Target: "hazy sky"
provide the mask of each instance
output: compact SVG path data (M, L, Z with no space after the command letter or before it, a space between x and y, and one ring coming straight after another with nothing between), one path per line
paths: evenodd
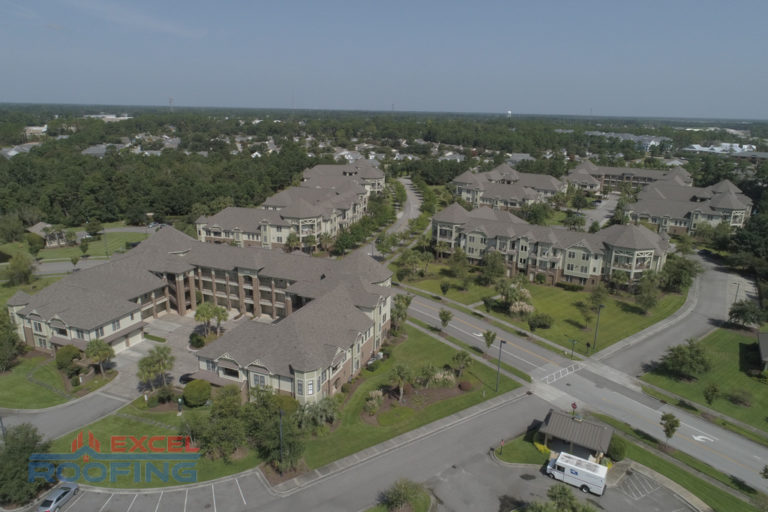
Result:
M521 1L313 1L81 0L38 1L0 0L0 102L23 102L164 105L170 96L178 106L282 107L338 109L409 110L551 114L768 118L768 2L764 0L708 2L699 0Z

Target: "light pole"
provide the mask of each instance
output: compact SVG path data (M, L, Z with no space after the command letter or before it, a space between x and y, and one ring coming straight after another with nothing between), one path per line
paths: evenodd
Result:
M6 443L6 439L7 433L6 429L2 421L2 417L0 417L0 432L2 435L3 443Z
M739 298L740 286L741 283L740 282L736 282L732 284L736 284L737 287L735 296L734 301L734 302L738 302Z
M499 351L497 369L496 390L497 393L499 389L500 373L500 369L502 350L502 346L507 342L503 340L499 340Z
M596 324L592 351L593 353L597 351L597 344L598 334L600 315L601 311L605 306L604 304L600 304L598 308L598 311Z
M570 339L571 345L572 343L571 360L573 360L574 356L574 348L577 341L574 339Z

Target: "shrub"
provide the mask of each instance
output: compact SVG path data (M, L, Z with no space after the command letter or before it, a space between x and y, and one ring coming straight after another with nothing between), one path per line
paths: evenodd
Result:
M274 396L279 409L282 409L286 415L293 415L297 411L299 406L299 402L295 399L289 395L283 395L279 394Z
M197 349L201 348L205 346L205 340L203 336L196 332L192 332L189 337L189 345L193 348Z
M624 459L626 455L626 442L620 437L614 434L610 442L607 454L612 460L616 462L620 461Z
M348 394L350 390L350 386L351 387L349 383L343 383L341 387L341 391L346 394Z
M152 408L156 407L159 403L159 400L157 395L153 395L148 398L147 402L147 406L148 408Z
M453 387L456 381L455 374L452 369L448 370L439 372L434 376L433 381L437 387Z
M550 449L548 448L543 444L536 441L533 442L534 446L538 451L544 455L549 456L550 452Z
M80 385L79 375L73 375L70 379L70 383L72 387L76 387Z
M172 388L169 386L164 386L159 388L156 394L158 399L159 403L167 403L173 401L175 398Z
M546 281L546 275L542 273L537 273L534 279L535 283L540 284L544 284Z
M383 357L387 358L391 357L392 349L392 347L388 345L385 345L381 347L380 351L385 356Z
M571 283L563 282L559 282L555 285L567 291L581 291L585 288L583 286Z
M543 313L534 313L529 316L528 320L528 324L531 331L535 331L537 328L541 328L546 329L550 328L554 322L553 316Z
M383 401L383 392L380 390L374 390L370 392L369 391L369 395L366 399L366 403L364 405L364 411L372 416L376 414Z
M398 510L418 498L419 495L424 492L423 486L407 479L399 479L389 489L382 494L381 501L389 511Z
M55 357L56 365L59 370L68 370L73 364L74 359L79 358L80 354L80 350L76 347L72 345L66 345L57 350Z
M749 391L745 390L735 390L728 395L729 400L736 405L747 407L751 407L752 395Z
M186 404L191 407L198 407L203 405L210 399L211 393L211 386L209 382L202 380L195 380L186 385L183 392L183 397Z
M381 363L380 359L372 362L366 366L367 370L371 372L375 372L379 367Z
M463 391L470 391L472 388L472 384L468 381L464 380L466 381L461 381L459 385L459 389Z

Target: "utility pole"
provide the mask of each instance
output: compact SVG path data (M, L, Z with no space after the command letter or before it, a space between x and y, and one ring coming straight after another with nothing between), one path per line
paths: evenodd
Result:
M496 390L497 394L499 389L500 375L500 367L502 351L502 346L507 342L503 340L499 340L499 351L497 369Z
M597 351L597 343L599 324L601 310L605 307L604 304L600 304L598 310L597 318L594 337L592 351L593 353Z
M284 410L280 409L279 431L280 441L280 472L282 475L283 461L283 411Z

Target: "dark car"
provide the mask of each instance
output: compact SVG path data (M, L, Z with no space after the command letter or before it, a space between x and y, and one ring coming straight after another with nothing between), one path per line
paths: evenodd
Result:
M56 512L60 511L61 507L65 504L75 495L79 493L79 487L77 483L67 482L49 493L39 506L38 512Z

